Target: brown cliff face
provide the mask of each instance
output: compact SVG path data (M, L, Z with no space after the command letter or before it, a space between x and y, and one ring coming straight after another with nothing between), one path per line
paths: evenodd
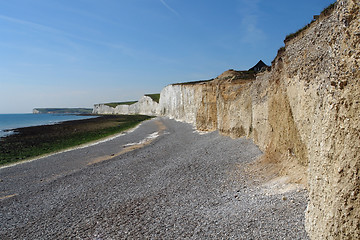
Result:
M208 99L209 106L206 104L199 107L197 122L198 129L207 130L214 130L219 129L220 132L231 137L238 137L248 135L250 131L251 119L251 100L248 93L245 89L249 89L250 87L249 83L256 79L253 72L228 70L224 73L203 87L203 99ZM208 121L202 121L203 112L208 113L204 116L210 116L211 124L206 123ZM209 125L212 127L207 129ZM240 118L237 116L243 116Z
M192 123L200 130L218 130L223 134L233 137L250 137L265 152L260 162L277 165L278 174L292 176L293 181L305 183L309 191L309 202L306 214L306 227L311 239L360 239L360 25L360 2L356 0L338 0L333 10L325 12L304 30L286 40L286 45L275 59L270 70L258 74L255 78L245 72L227 71L214 80L190 85L169 85L162 93L163 102L160 102L163 114Z
M201 90L201 102L200 106L203 106L199 108L198 109L196 116L196 128L202 131L213 131L217 129L217 113L216 102L217 104L216 97L216 84L212 81L205 84L203 84Z
M254 79L249 79L243 80L239 79L234 81L218 81L217 96L217 104L218 114L217 118L218 122L218 128L221 133L233 137L233 138L245 136L249 137L252 131L252 105L250 92L251 86L251 82L255 80L255 76Z

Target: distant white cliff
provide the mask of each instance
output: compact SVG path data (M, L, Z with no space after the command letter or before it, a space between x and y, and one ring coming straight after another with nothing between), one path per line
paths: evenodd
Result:
M107 104L95 104L93 109L93 113L96 114L113 114L134 115L138 114L143 115L156 116L160 114L160 106L158 102L155 100L157 100L155 96L160 94L153 94L151 95L146 95L141 98L138 102L130 103Z

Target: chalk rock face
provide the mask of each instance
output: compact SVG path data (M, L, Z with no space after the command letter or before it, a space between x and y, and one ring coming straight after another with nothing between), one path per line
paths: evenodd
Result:
M108 106L104 104L95 104L93 108L93 114L115 114L115 108Z
M160 107L159 103L155 102L151 97L147 96L143 96L139 101L133 104L129 105L125 104L121 105L117 105L115 108L109 106L105 104L95 104L93 109L93 113L96 114L115 114L132 115L137 114L144 115L155 116L159 115L160 111Z
M251 95L252 87L251 83L256 80L254 75L246 76L241 72L230 70L225 72L217 78L212 81L197 82L191 83L170 85L164 88L161 93L160 104L160 114L179 120L193 124L198 129L204 131L211 131L218 130L222 133L233 137L250 136L252 131L251 127L252 123L252 100Z
M120 114L127 115L131 114L130 111L130 106L132 105L119 105L115 107L113 115L114 114Z
M249 106L244 103L244 88L250 89L249 83L255 79L255 75L242 72L230 70L225 72L217 78L212 81L206 81L181 84L176 84L170 85L164 88L161 93L160 104L160 114L179 120L193 124L198 129L204 131L213 131L218 129L225 134L235 137L244 136L240 129L244 128L248 130L250 126L249 120L245 120L245 115L251 118L248 111ZM240 113L244 118L237 118Z
M143 96L138 102L128 106L128 113L120 113L123 114L139 114L144 115L155 116L159 115L160 110L159 103L155 102L151 97L147 96Z
M306 139L308 156L309 202L306 221L307 229L313 239L360 239L360 80L360 4L358 0L342 0L337 2L337 6L335 10L330 16L322 18L302 35L287 44L284 60L286 64L288 81L287 93L289 97L289 102L297 122L302 139Z
M306 214L306 227L311 239L360 239L360 26L360 4L358 0L338 0L334 10L321 15L314 23L294 37L286 40L285 46L278 54L270 69L258 74L255 79L235 71L228 71L211 81L169 85L162 90L160 101L160 114L191 123L199 129L209 131L217 130L232 137L250 137L264 152L264 156L271 161L279 163L283 166L280 174L295 175L299 172L307 178L307 185L309 192L309 202Z
M201 102L200 94L202 87L201 85L178 85L170 85L166 87L161 91L160 104L160 114L176 120L182 121L196 125L196 120L197 112Z

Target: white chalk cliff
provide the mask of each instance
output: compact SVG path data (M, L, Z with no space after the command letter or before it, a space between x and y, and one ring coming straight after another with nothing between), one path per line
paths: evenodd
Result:
M129 105L127 104L117 105L116 107L112 107L105 104L95 104L93 110L93 114L117 114L132 115L136 114L154 116L159 115L160 109L159 103L158 103L148 96L144 96L137 102Z

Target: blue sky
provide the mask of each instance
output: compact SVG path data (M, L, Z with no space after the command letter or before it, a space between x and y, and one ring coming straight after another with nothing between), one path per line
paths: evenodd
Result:
M96 103L132 100L136 100L146 93L158 93L165 86L172 83L213 78L228 69L244 70L250 68L261 59L268 64L273 60L286 35L297 30L310 22L313 16L319 13L335 0L304 0L300 1L276 0L94 0L0 0L0 113L16 113L31 112L34 107L91 107Z

